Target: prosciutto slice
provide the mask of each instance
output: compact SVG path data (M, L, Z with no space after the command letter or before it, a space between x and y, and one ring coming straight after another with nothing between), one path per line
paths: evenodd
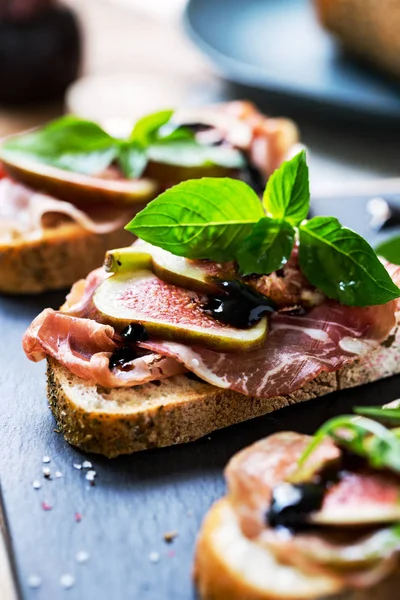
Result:
M388 337L395 324L395 304L391 302L385 305L363 308L347 307L333 301L328 301L312 310L305 316L293 316L277 313L272 316L267 340L262 348L251 352L235 354L221 353L203 348L187 346L178 343L150 341L141 345L146 348L178 360L202 379L218 387L229 388L244 394L259 397L268 397L290 394L324 371L331 372L339 369L356 358L364 355L375 348Z
M29 359L37 362L49 356L55 359L80 378L90 380L105 387L128 387L166 378L184 372L185 368L174 360L154 353L144 354L123 365L123 368L109 368L109 359L118 347L122 345L112 326L100 324L93 320L74 317L51 309L46 309L34 320L25 334L23 341L23 348Z
M89 232L100 234L105 234L123 227L133 214L132 209L103 205L87 207L84 211L68 202L62 201L47 195L35 192L24 186L14 182L10 178L5 177L0 180L0 238L7 240L11 240L21 235L28 236L40 236L43 228L45 215L60 215L73 221Z

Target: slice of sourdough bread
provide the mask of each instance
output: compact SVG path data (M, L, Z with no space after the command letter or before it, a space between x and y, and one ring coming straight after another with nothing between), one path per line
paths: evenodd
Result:
M316 574L305 573L291 566L278 562L271 552L243 535L229 500L225 498L214 504L204 520L198 539L195 558L194 577L201 600L392 600L397 597L400 583L400 572L399 568L380 582L367 588L349 589L341 578L324 573Z
M98 453L111 457L142 450L193 441L215 430L265 414L292 404L321 396L340 389L350 388L400 373L400 340L393 337L367 356L348 365L337 372L323 373L290 395L267 398L247 397L231 390L225 390L200 381L190 375L183 375L130 388L105 388L79 378L52 358L48 359L47 375L49 403L60 429L68 442L86 451Z
M36 238L22 236L6 243L0 243L0 293L17 294L39 293L44 291L68 288L77 280L86 277L89 272L103 263L105 252L110 248L123 246L132 244L132 234L122 229L106 234L99 234L91 233L75 223L65 223L57 227L49 227L44 229L42 235Z

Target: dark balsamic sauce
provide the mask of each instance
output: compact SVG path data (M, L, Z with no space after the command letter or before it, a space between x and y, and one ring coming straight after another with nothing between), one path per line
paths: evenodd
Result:
M319 510L322 506L325 495L331 487L343 479L350 472L359 472L365 468L366 463L364 458L354 454L346 449L342 449L340 464L329 465L316 476L313 481L299 484L281 483L273 488L271 504L266 514L266 524L273 528L284 527L294 532L308 529L313 526L309 520L310 514Z
M284 483L276 486L273 490L272 501L266 516L267 525L274 528L283 527L293 530L299 530L307 527L309 514L320 509L326 492L326 486L320 483L314 483L292 484Z
M276 306L274 302L261 294L243 282L234 280L228 281L218 282L222 292L221 295L209 296L206 302L202 307L205 313L217 320L223 323L240 329L244 329L252 326L268 313L272 313L276 310Z
M131 323L122 331L121 336L126 340L132 342L143 342L149 340L149 335L147 331L144 326L138 323Z
M110 370L118 366L122 366L129 362L133 360L137 357L137 353L132 347L128 346L123 346L125 347L118 348L112 355L109 360L109 368Z

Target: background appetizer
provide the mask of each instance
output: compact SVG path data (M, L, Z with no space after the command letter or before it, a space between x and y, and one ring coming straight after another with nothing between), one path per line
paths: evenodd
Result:
M111 136L98 124L72 116L66 116L40 129L6 139L0 149L0 291L11 293L30 293L67 287L100 264L107 249L129 243L131 239L122 226L159 191L185 179L206 176L228 176L246 179L257 191L262 188L269 175L287 156L298 139L297 127L290 120L268 118L257 111L253 105L245 102L233 102L203 109L180 111L165 110L144 117L136 123L129 137L123 139Z

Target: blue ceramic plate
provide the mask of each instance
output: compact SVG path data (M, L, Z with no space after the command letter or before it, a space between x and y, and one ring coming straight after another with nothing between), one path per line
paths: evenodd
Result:
M189 0L186 10L185 21L190 35L197 44L214 62L224 77L234 82L293 98L317 102L326 106L354 111L354 117L372 115L400 119L400 86L371 71L348 58L318 24L311 0Z

